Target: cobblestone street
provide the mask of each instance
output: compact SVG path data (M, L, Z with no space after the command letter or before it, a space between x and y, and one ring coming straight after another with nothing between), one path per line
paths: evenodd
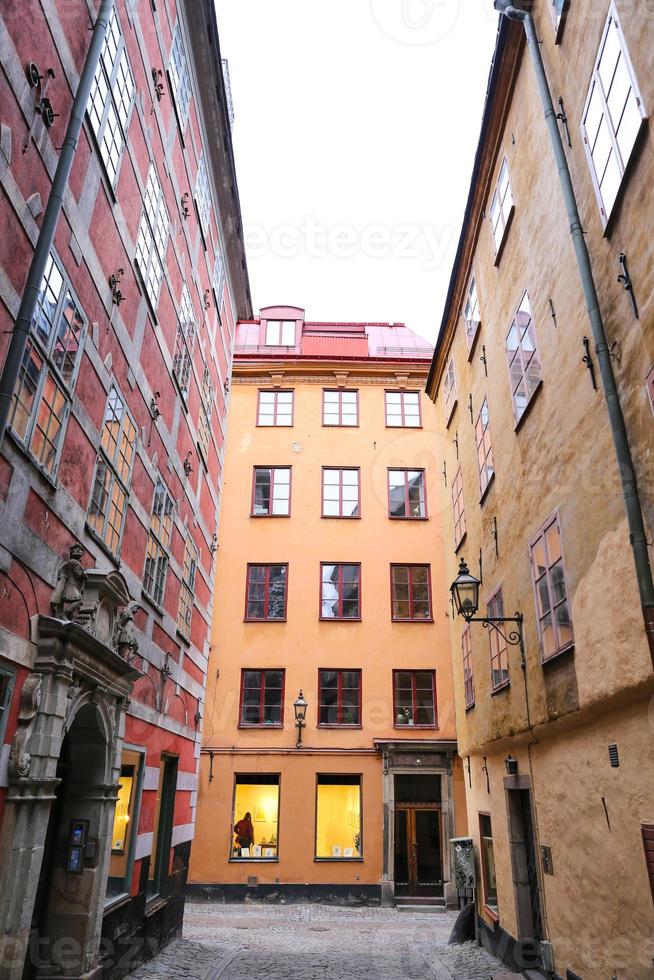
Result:
M448 947L447 942L455 917L453 913L438 914L408 913L392 909L354 909L301 905L284 906L187 904L183 939L173 943L156 958L131 974L130 980L220 980L360 980L489 980L492 970L501 968L501 964L472 943Z

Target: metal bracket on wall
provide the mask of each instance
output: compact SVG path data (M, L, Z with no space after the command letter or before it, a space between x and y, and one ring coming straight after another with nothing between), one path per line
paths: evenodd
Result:
M455 436L452 441L456 451L456 455L458 461L459 458L459 449L458 430L455 432Z
M484 366L485 376L488 377L487 363L486 350L485 345L482 345L480 359Z
M466 764L465 768L466 768L468 773L469 787L472 788L471 775L471 768L470 757L468 754Z
M483 757L483 764L481 768L484 773L486 777L487 793L490 794L490 786L489 771L487 765L487 757Z
M493 526L491 529L491 534L494 539L495 551L496 557L499 557L498 536L497 518L495 515L493 518Z
M471 422L473 425L474 423L473 410L473 404L472 395L470 392L468 402L468 406Z
M635 317L639 320L639 311L630 274L628 270L626 253L621 251L619 258L619 263L621 271L616 280L623 285L625 290L629 293Z
M568 147L571 148L572 146L567 116L565 112L563 97L559 97L558 102L560 110L556 115L556 118L561 122L566 136Z
M590 373L593 388L596 392L598 390L597 386L594 363L590 351L590 343L588 337L584 336L582 343L586 354L582 355L582 360L586 365Z
M443 468L442 473L444 480L444 485L447 486L447 473L446 462L444 459L443 464Z
M553 301L550 297L549 299L550 313L555 327L558 328L557 317Z

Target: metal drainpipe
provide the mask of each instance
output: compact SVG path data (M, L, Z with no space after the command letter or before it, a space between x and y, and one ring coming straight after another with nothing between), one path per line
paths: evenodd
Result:
M533 19L529 12L518 9L505 0L495 0L495 9L508 18L522 22L535 73L542 104L555 158L589 318L594 340L621 480L645 629L653 664L654 660L654 586L643 517L633 463L625 423L614 376L612 362L594 281L589 255L577 206L575 194L544 66Z
M0 378L0 450L4 439L10 410L47 261L54 238L63 203L94 78L101 54L111 13L114 6L114 0L101 0L99 12L94 25L90 44L73 103L69 122L60 154L18 313Z

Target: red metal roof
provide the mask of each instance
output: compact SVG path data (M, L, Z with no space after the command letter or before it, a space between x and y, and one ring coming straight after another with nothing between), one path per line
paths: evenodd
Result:
M349 337L341 335L331 336L308 334L302 336L301 347L301 354L305 356L336 357L367 358L369 353L367 336L355 336Z

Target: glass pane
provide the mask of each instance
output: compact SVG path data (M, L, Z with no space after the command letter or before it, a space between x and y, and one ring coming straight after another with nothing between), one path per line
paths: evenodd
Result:
M261 777L262 783L242 783L238 780L245 778L237 776L234 796L233 839L231 854L234 858L249 859L276 858L278 846L278 822L279 788L275 777L270 776L268 782L264 782L265 776Z
M344 785L330 784L323 784L319 782L317 788L316 839L316 858L355 858L361 856L361 813L360 786L349 783Z

